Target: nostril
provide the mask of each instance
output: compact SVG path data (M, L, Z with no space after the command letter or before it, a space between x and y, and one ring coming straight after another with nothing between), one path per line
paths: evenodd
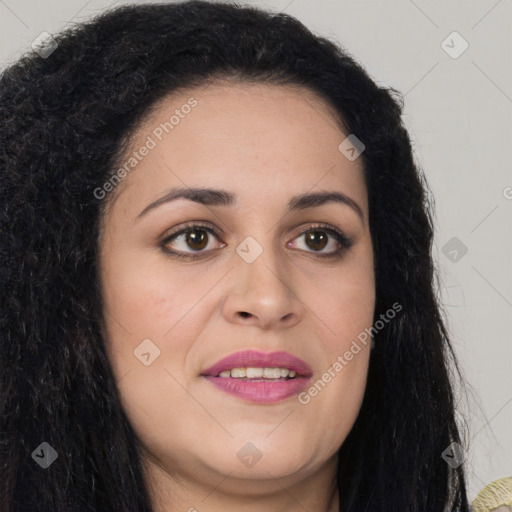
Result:
M246 312L240 312L240 315L245 318L248 317L249 317L252 315Z

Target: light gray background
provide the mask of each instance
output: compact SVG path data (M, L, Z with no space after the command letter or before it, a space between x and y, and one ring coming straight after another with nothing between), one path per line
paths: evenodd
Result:
M298 18L314 31L339 42L365 66L377 83L393 86L405 94L405 119L413 139L417 160L425 171L436 200L437 219L436 252L443 283L440 291L445 304L454 345L470 388L470 401L462 407L465 414L469 414L472 449L467 453L470 500L492 480L512 475L512 269L512 171L510 151L512 144L512 0L427 1L423 0L269 0L265 1L249 0L244 3L285 12ZM97 0L0 0L0 67L4 67L30 48L32 41L42 32L55 33L75 22L80 22L110 6L128 2ZM450 57L440 44L455 30L469 43L468 49L457 58ZM449 254L450 246L443 252L446 243L454 236L468 248L467 254ZM446 43L455 51L462 47L452 36Z

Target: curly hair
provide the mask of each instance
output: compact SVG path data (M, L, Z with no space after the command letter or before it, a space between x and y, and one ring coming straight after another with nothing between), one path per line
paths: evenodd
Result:
M398 301L404 309L375 335L364 399L355 424L339 450L337 480L343 512L417 512L468 511L464 466L450 467L440 455L452 442L462 442L453 379L462 379L437 293L437 275L433 257L433 202L423 173L414 158L410 139L402 121L403 97L395 88L378 86L341 45L313 34L292 16L234 4L194 0L170 4L129 5L113 9L55 35L56 49L48 57L32 51L3 71L0 80L0 163L2 194L0 217L0 283L2 287L0 329L0 511L152 511L140 464L140 443L123 410L101 335L102 307L97 276L98 232L109 198L98 200L93 191L107 181L136 127L157 101L170 93L216 79L305 86L333 105L347 133L354 133L366 146L361 156L368 194L371 234L375 257L376 299L375 320ZM30 456L42 442L47 442L58 452L58 463L43 471Z

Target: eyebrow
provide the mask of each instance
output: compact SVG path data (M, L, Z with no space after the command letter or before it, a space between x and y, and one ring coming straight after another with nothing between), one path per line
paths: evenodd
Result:
M152 210L164 204L180 199L186 199L207 206L232 206L236 205L236 195L230 192L220 189L200 188L173 188L163 196L148 205L138 214L137 219L142 217ZM321 192L307 193L294 196L289 200L287 207L287 212L302 210L309 208L321 206L330 203L337 203L346 205L352 208L363 221L364 215L361 208L353 199L342 193L334 191L319 191Z

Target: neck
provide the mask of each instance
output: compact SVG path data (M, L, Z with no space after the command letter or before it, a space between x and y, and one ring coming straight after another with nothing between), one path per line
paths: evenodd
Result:
M237 512L259 512L263 510L271 512L294 512L307 510L309 512L339 512L339 495L336 483L337 458L335 456L322 466L307 475L299 476L300 471L289 477L275 479L268 472L269 478L265 480L255 480L236 478L230 474L224 475L205 468L192 472L177 470L169 471L158 461L149 457L143 461L144 472L154 512L224 512L228 510L237 510Z

